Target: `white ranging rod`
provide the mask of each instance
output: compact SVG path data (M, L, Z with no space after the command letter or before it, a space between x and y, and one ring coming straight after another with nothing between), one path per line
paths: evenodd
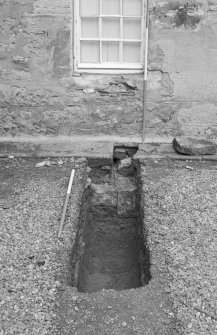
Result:
M147 93L147 85L148 67L148 54L149 36L149 0L146 0L146 10L145 29L145 46L144 65L144 74L143 93L143 122L142 139L142 143L144 143L145 139L146 121L147 115L146 111Z
M69 182L66 196L64 205L60 224L59 228L58 237L59 239L61 236L64 224L65 217L67 209L69 199L71 192L72 185L74 177L75 171L73 168L71 171L70 179Z

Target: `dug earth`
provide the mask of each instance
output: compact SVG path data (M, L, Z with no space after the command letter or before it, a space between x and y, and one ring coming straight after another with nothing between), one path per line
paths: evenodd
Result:
M85 195L83 209L78 235L81 240L77 240L73 257L76 262L72 267L78 271L74 273L73 281L80 292L93 292L105 289L121 290L135 288L145 285L150 279L148 250L145 250L145 245L142 226L142 222L140 217L139 196L136 181L136 170L131 164L131 158L125 158L120 165L114 164L112 167L108 166L96 170L92 170L90 174L91 184Z

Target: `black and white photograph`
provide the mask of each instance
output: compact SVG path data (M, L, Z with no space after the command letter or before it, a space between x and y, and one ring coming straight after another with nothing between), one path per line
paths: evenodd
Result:
M0 335L217 335L217 0L0 0Z

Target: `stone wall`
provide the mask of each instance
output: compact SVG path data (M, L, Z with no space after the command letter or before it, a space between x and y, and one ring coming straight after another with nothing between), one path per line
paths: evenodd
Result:
M72 4L71 0L0 0L0 136L15 136L19 135L32 136L47 135L45 136L104 135L137 136L141 135L143 116L143 75L79 75L73 72ZM202 137L217 138L217 0L184 1L152 0L150 7L150 31L146 134L150 137L187 134Z

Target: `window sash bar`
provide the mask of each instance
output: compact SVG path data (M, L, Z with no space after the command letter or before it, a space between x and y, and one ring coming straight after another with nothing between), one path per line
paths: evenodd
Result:
M120 0L120 15L121 13L120 20L120 43L119 50L120 52L119 57L119 61L122 62L123 62L123 40L122 42L123 36L123 16L122 18L123 10L123 0Z
M79 0L75 0L74 9L74 47L75 45L74 50L74 68L77 69L79 65L78 65L80 62L80 36L79 32L80 28L80 20L81 22L79 7Z
M98 38L80 38L80 41L99 41L101 40L103 42L118 42L123 41L121 42L137 43L142 43L142 40L138 39L139 40L135 39L124 39L108 38L100 38L102 39Z
M100 55L100 63L102 63L102 0L100 0L99 5L100 6L99 11L100 15L99 20L99 29L100 45L100 51L99 49Z
M82 63L78 64L78 69L89 69L93 68L98 69L96 68L103 69L139 69L143 69L143 64L137 63L121 63L111 62L109 63L105 62L100 63L102 64L90 63Z
M145 49L144 51L145 43L145 16L147 8L146 3L148 3L143 0L142 3L142 12L141 29L141 36L142 40L140 54L140 59L143 65L143 70L144 68L144 57Z
M125 16L113 14L113 15L106 14L108 15L103 14L101 15L83 15L79 17L84 18L101 18L99 17L106 18L119 18L124 17L122 18L137 19L143 19L143 16ZM121 2L123 1L121 0L120 0Z

